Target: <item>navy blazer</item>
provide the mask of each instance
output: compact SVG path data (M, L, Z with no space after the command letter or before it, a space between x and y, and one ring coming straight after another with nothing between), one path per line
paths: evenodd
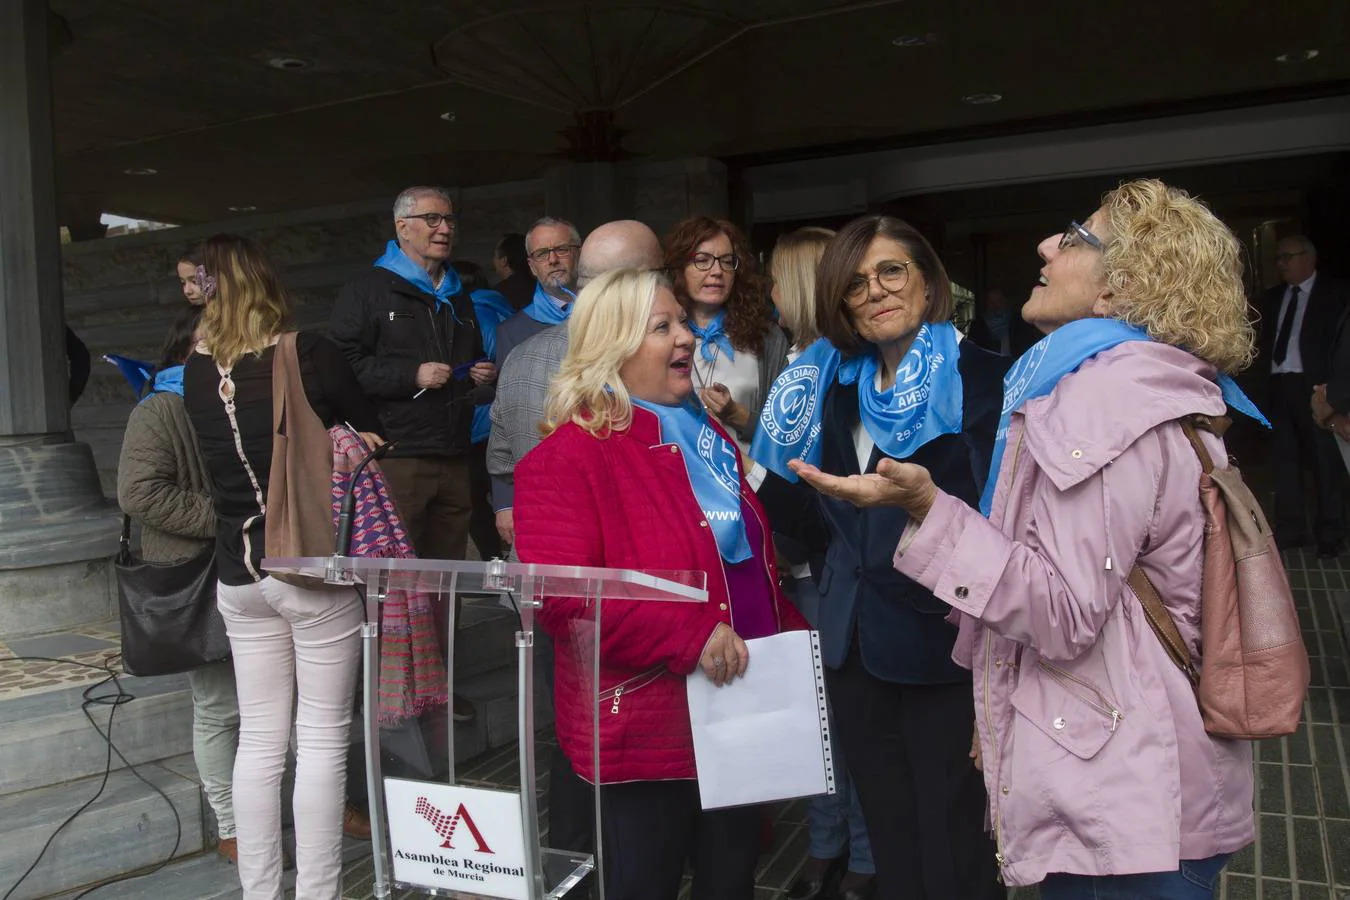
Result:
M892 558L909 517L900 507L860 509L843 500L823 496L803 483L793 485L770 473L758 493L775 530L797 541L812 555L824 553L824 565L817 573L821 597L819 623L824 661L829 668L841 669L856 646L866 670L881 680L909 684L942 684L970 681L970 673L950 660L957 629L944 620L952 609L923 587L895 570ZM1002 378L1013 360L990 353L967 340L960 344L959 369L963 385L964 431L939 437L922 446L907 461L927 467L939 488L976 508L985 483L1002 402ZM838 475L860 474L852 434L860 419L856 386L836 384L827 393L823 413L821 470ZM873 472L884 453L875 448L866 471Z

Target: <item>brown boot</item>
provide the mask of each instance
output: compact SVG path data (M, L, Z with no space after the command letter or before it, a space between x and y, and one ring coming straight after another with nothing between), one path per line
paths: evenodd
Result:
M237 864L238 860L237 839L232 837L230 838L222 838L218 840L217 853L226 861L232 864Z
M343 831L346 836L359 840L368 841L371 837L371 828L368 816L348 803L344 811L343 822Z

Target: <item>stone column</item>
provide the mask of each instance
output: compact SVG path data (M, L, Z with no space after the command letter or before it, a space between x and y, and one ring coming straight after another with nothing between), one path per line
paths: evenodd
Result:
M616 165L610 162L582 162L555 166L544 175L546 214L569 220L575 224L584 238L595 227L606 222L627 217L629 204L622 197L622 187L616 175Z
M59 233L56 213L47 8L45 0L3 0L0 4L0 249L0 392L0 634L12 637L106 619L113 613L110 559L116 549L119 517L103 495L89 447L71 442L69 431L68 374L65 351Z

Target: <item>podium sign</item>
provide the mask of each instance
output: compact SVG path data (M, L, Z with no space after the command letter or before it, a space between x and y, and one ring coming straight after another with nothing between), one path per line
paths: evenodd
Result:
M393 875L397 883L419 885L504 900L530 900L520 794L516 793L386 777L384 783Z

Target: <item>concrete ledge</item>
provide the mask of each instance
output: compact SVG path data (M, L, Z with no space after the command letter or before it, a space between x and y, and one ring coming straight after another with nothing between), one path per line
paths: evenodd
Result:
M45 565L28 568L0 569L0 634L7 639L60 631L82 625L107 621L117 616L116 588L112 560L116 539L114 535L114 549L102 548L106 555L102 558Z

